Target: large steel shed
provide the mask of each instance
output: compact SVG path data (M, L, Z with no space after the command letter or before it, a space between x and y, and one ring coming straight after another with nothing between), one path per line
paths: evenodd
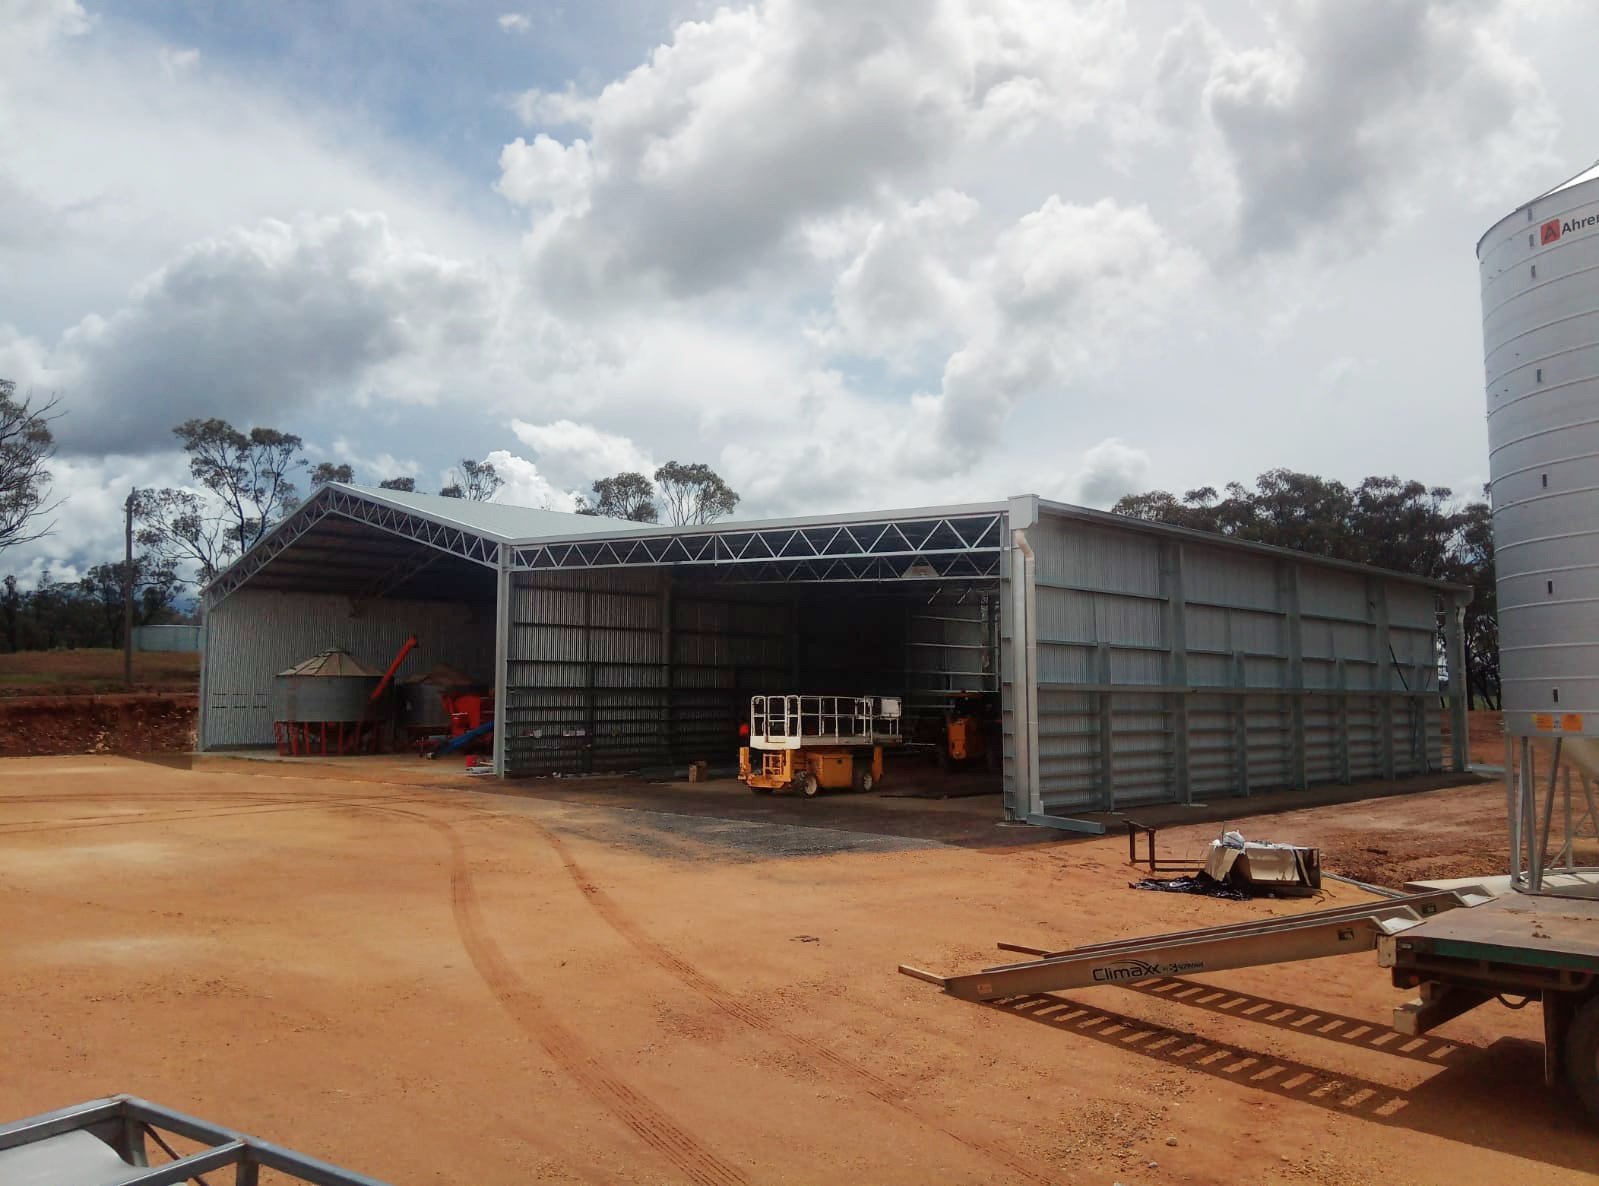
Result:
M1444 622L1448 671L1462 671L1459 613L1470 592L1457 586L1023 496L989 503L673 528L330 483L322 487L205 589L199 747L207 750L271 743L271 676L310 653L338 644L378 660L417 633L420 665L445 661L494 686L500 709L493 762L499 775L629 770L729 758L749 695L794 690L902 692L913 712L933 712L951 691L998 691L1004 718L1003 796L1006 818L1051 824L1081 813L1466 768L1465 701L1440 689L1437 623ZM1450 754L1442 746L1445 713L1452 715Z

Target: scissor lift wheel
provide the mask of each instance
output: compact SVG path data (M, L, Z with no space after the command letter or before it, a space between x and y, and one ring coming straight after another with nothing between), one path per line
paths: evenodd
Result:
M797 773L794 777L793 784L796 791L804 797L813 797L817 795L821 785L815 774L808 770Z

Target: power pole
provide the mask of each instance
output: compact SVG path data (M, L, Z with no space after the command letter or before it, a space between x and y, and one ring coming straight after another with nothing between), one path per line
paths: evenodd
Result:
M133 521L135 490L131 489L125 504L125 560L123 576L124 640L124 681L126 690L131 691L133 686L133 653L134 585L133 556Z

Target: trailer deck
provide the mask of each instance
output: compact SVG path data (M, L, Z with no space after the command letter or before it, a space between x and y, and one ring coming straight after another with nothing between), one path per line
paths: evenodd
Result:
M1575 898L1510 894L1471 910L1455 910L1433 917L1379 946L1393 945L1397 967L1419 965L1420 961L1450 961L1460 965L1515 967L1550 970L1591 976L1599 972L1599 901Z

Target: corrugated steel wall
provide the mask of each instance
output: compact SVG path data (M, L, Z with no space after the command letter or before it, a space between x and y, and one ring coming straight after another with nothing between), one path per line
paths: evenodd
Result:
M992 593L891 596L878 589L840 585L766 586L706 584L664 568L514 575L509 650L506 750L507 774L633 770L697 760L730 761L751 695L770 692L911 694L913 708L941 713L945 691L998 686L991 649L998 624Z
M370 600L353 613L351 599L343 596L243 589L233 594L208 612L204 627L204 695L201 748L264 745L273 743L272 713L274 676L297 662L330 647L342 647L377 669L385 669L410 634L417 634L419 647L407 660L402 672L421 671L443 662L493 687L494 627L492 608L428 601Z
M626 770L730 754L737 744L737 728L752 694L788 684L792 611L785 590L697 588L673 583L668 568L517 575L513 576L505 719L507 775Z
M907 716L914 720L941 718L953 692L997 692L1001 675L997 668L998 631L1000 614L997 591L959 590L911 602L904 626L906 655L902 686L907 704Z
M134 627L133 634L134 649L141 652L195 653L200 650L200 626L175 624L171 625L146 625Z
M1036 554L1040 785L1046 811L1105 810L1150 803L1191 801L1324 782L1400 776L1442 768L1441 711L1437 697L1433 591L1404 582L1083 522L1047 513L1028 535Z

